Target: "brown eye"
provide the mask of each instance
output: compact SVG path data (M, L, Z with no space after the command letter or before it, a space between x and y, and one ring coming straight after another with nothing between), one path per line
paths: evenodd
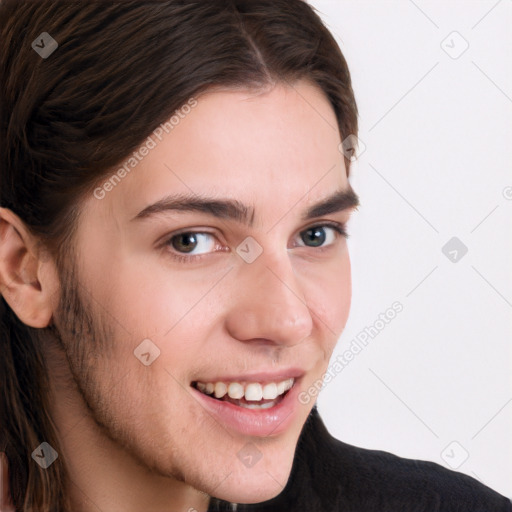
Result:
M215 245L214 235L206 232L182 232L171 237L166 243L167 246L180 253L188 254L197 251L193 256L199 256L205 253L207 253L214 249ZM212 242L208 242L211 238Z
M193 251L197 244L197 233L184 233L177 235L171 239L171 243L172 247L180 252L189 252Z

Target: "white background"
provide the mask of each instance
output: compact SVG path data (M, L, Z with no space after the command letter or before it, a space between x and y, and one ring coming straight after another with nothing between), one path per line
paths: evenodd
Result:
M349 319L333 357L343 353L359 333L371 325L397 300L405 308L373 338L320 392L318 409L332 435L353 445L388 451L404 457L430 460L466 473L507 496L512 496L512 30L512 1L352 0L309 0L335 36L349 64L360 115L360 138L366 147L353 168L350 181L361 200L361 207L354 214L348 226L353 276L353 300ZM469 249L466 255L452 263L441 249L454 235Z

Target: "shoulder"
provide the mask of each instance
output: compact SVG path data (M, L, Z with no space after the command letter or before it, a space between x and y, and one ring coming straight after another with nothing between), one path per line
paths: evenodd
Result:
M386 502L386 507L382 510L393 510L395 505L404 511L407 504L412 511L461 511L488 512L495 511L512 512L512 502L470 476L448 469L434 462L403 458L387 452L360 448L343 443L333 438L332 443L332 453L338 453L344 461L345 468L349 469L350 474L343 470L343 465L339 465L339 477L342 482L345 494L367 501Z
M306 453L302 455L310 461L312 456L316 458L316 473L322 472L324 478L317 478L317 494L336 493L335 506L332 510L394 512L398 511L425 512L512 512L512 501L471 477L461 473L447 469L433 462L403 458L385 451L366 449L348 444L336 439L329 434L318 415L309 426L316 433L309 442L305 439L302 448Z

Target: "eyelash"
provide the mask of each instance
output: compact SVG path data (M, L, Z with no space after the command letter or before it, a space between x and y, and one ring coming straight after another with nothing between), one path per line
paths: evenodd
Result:
M328 227L332 228L337 234L337 238L342 237L348 240L349 235L346 229L346 223L340 223L332 221L327 221L321 224L313 225L300 232L302 233L315 228ZM169 252L170 256L177 261L183 263L189 263L198 261L203 257L207 256L212 253L206 253L198 255L186 256L181 253L177 252L174 249ZM175 237L186 234L206 234L214 236L213 233L200 231L183 231L173 235L165 240L162 244L164 248L168 248ZM330 246L321 247L316 247L320 251ZM310 247L314 249L315 247Z

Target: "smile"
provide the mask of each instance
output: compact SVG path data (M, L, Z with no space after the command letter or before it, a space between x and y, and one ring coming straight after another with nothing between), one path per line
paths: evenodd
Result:
M264 373L241 376L228 376L191 381L192 394L209 419L213 418L225 427L240 434L261 437L276 436L286 432L297 419L298 412L302 407L298 399L304 374L301 370L292 369L275 375Z
M268 409L278 404L289 389L293 386L295 379L291 378L276 382L261 383L255 382L248 383L232 382L196 382L192 385L205 395L213 395L216 399L229 402L241 407L252 409Z

